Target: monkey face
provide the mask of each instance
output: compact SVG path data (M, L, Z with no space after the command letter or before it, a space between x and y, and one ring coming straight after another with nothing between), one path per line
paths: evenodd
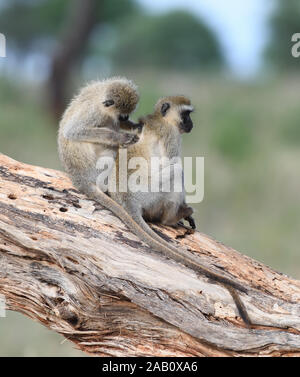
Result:
M157 114L159 113L168 123L179 128L180 133L188 133L192 131L193 125L190 115L194 110L193 106L191 104L190 100L184 96L173 96L169 97L166 97L159 100L155 107L155 110Z
M183 110L180 115L181 119L181 121L179 127L181 132L184 133L190 133L193 128L193 123L190 116L192 110Z
M118 119L124 121L128 120L129 114L131 114L135 109L139 99L137 92L129 85L122 83L118 82L113 84L108 90L106 94L106 100L102 103L106 107L111 107L111 110L115 112Z
M190 115L193 111L193 108L190 106L183 106L183 109L180 105L179 107L176 106L172 108L171 104L169 103L163 103L162 107L161 108L161 115L165 118L166 118L169 123L176 125L179 129L180 133L190 133L193 128L193 123L191 118Z

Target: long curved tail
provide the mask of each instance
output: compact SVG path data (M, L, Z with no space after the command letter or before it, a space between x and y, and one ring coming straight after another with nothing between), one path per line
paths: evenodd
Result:
M250 320L245 307L240 298L235 290L236 289L247 294L246 288L240 284L209 270L208 268L204 267L198 262L197 258L183 250L179 252L177 248L167 242L153 231L145 221L142 216L137 214L131 215L120 205L100 190L97 186L93 186L93 188L89 187L88 195L93 199L108 209L128 226L133 233L149 246L166 256L174 260L223 285L228 289L237 307L241 317L247 325L252 324Z

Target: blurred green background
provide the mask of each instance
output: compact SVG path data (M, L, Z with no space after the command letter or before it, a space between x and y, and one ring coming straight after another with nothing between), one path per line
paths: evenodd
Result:
M300 151L300 112L299 101L300 79L299 74L300 60L291 56L291 36L300 30L300 5L297 0L260 2L258 9L263 15L264 35L256 34L257 44L265 40L260 52L259 64L251 64L251 60L239 61L239 50L230 40L229 24L221 23L229 14L211 7L210 13L197 11L204 1L159 1L166 9L159 9L157 1L138 0L37 0L33 1L17 0L10 1L0 0L0 30L7 38L7 58L0 58L0 152L20 161L61 170L56 149L56 136L59 116L74 93L86 80L114 75L126 75L139 85L141 96L140 105L133 118L151 112L157 99L163 95L182 94L190 96L196 109L193 116L195 127L192 134L184 136L184 156L205 156L205 197L203 202L194 206L199 230L284 273L300 279L299 227L300 221L300 177L299 173ZM84 355L61 337L17 313L7 313L7 318L0 318L0 356L45 356ZM225 7L239 18L238 1L230 0ZM240 41L247 53L247 34L240 33ZM244 3L258 4L255 0Z

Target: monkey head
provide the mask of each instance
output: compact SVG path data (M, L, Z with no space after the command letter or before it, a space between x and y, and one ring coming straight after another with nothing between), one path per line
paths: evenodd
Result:
M194 110L189 99L184 96L173 96L171 97L166 97L159 100L155 107L156 114L163 118L166 122L174 126L178 127L180 133L190 133L193 127L193 123L190 115Z
M139 96L137 91L137 87L130 81L124 78L117 78L109 80L105 94L105 99L102 103L108 112L119 120L125 122L129 119L129 115L136 109L137 104L139 100Z

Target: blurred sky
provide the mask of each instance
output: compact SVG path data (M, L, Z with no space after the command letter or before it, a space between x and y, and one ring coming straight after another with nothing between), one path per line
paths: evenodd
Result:
M165 11L174 8L180 8L188 10L201 17L217 34L228 62L234 74L241 77L249 77L256 73L261 64L261 55L266 42L268 39L268 31L267 22L269 15L273 8L274 4L274 0L137 0L150 11L157 12Z

